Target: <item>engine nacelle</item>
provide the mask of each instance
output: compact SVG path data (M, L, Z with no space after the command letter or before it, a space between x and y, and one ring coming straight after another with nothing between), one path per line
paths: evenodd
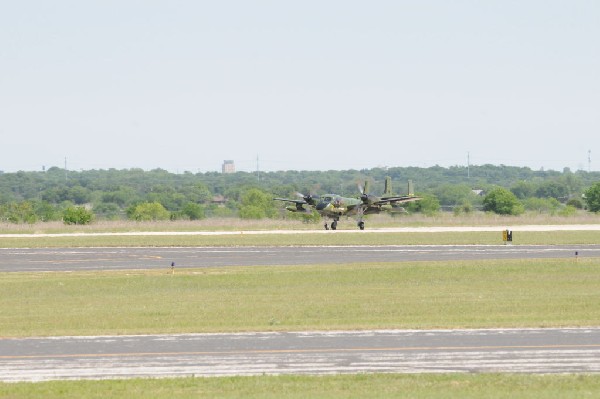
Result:
M300 204L295 205L297 206L287 206L285 209L291 212L307 212L307 210Z

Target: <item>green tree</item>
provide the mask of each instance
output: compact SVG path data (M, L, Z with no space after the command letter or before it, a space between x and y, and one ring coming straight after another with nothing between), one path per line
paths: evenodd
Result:
M239 214L242 219L252 219L273 218L277 216L277 210L271 195L268 194L261 190L254 188L250 188L241 195L240 203L241 203Z
M35 212L37 216L40 220L45 222L48 221L61 220L62 215L58 207L54 206L46 201L36 201L34 205L35 207Z
M568 206L570 206L576 209L583 209L584 206L582 200L578 198L572 198L565 204Z
M584 192L585 197L584 198L590 212L600 212L600 181L594 184Z
M557 199L567 197L569 192L568 187L564 183L557 181L549 181L545 182L539 186L535 193L536 196L540 198L553 198Z
M121 186L116 189L108 191L103 191L101 195L101 201L104 203L113 203L118 205L122 207L138 199L138 195L132 187Z
M66 193L66 199L70 200L76 204L84 204L90 202L91 198L91 194L88 189L78 185L69 189Z
M518 215L524 213L524 207L513 193L505 188L499 187L491 190L485 197L483 201L483 206L485 211L488 211L503 215Z
M460 205L458 205L453 208L453 215L458 216L462 214L471 214L473 211L473 204L466 200Z
M133 206L129 208L127 213L129 218L133 220L140 221L149 221L170 220L170 212L166 210L164 206L157 202L145 202Z
M32 202L28 201L24 201L20 202L13 202L7 205L5 213L7 220L13 223L28 223L32 224L38 221L38 218L35 212L34 206Z
M206 209L207 214L211 217L232 217L236 216L237 212L237 206L232 207L230 206L221 206L214 204L209 204Z
M457 205L462 204L466 201L469 201L475 196L471 190L470 186L462 184L463 185L457 185L445 184L434 190L434 194L442 205Z
M63 223L70 225L85 225L90 223L93 219L93 213L89 210L84 207L80 206L71 206L66 208L63 212Z
M554 214L563 206L560 202L554 198L541 198L534 197L526 199L522 202L526 211L533 211L541 214L544 213Z
M184 206L182 210L182 214L186 216L191 220L200 220L205 218L205 211L204 207L196 203L190 202Z
M212 194L208 188L205 184L198 183L196 184L182 187L181 192L185 197L187 201L191 202L200 203L206 203L210 202L212 198Z
M573 216L577 214L577 208L574 207L570 205L568 205L563 207L558 211L558 215L566 217L569 216Z
M533 196L535 191L535 187L532 183L525 181L520 181L511 186L511 190L515 195L519 199L523 199L528 198Z
M94 211L97 216L107 220L116 220L120 219L121 213L121 208L117 204L113 203L105 203L103 202L94 206Z
M440 204L436 196L425 194L427 195L423 195L421 200L407 204L405 207L409 212L419 212L424 214L428 216L432 216L439 212L440 208Z

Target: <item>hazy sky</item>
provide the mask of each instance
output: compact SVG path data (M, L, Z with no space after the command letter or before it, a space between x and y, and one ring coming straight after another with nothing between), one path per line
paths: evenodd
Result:
M499 164L561 170L565 167L587 170L590 149L592 170L600 170L600 0L468 0L313 1L73 0L3 1L0 10L0 171L37 170L67 164L68 169L161 168L176 172L219 171L223 160L232 159L238 170L260 170L299 170L358 169L382 166L448 166L472 164Z

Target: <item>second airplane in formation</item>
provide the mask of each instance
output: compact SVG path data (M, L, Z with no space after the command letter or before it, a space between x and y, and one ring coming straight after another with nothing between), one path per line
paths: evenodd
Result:
M363 216L371 214L377 214L381 212L400 213L405 211L401 204L420 200L422 197L415 196L413 191L412 180L408 184L408 194L404 196L394 196L391 192L391 178L386 176L384 193L381 197L368 193L367 186L360 188L361 196L357 198L345 197L336 194L310 195L298 194L302 199L273 198L275 200L293 203L295 206L287 206L286 209L292 212L305 212L310 213L314 208L325 220L325 229L329 229L336 230L338 222L341 216L352 216L357 218L357 224L360 229L364 230L365 224L363 220ZM332 220L330 226L327 222L328 218Z

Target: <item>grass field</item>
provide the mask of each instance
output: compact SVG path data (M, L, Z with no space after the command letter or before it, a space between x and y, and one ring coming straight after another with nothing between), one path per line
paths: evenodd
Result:
M92 233L145 231L154 232L177 231L229 231L292 230L319 230L323 228L323 222L311 223L303 223L301 221L278 219L246 220L235 218L209 218L204 220L194 221L169 221L147 222L119 221L99 221L86 225L66 225L61 222L43 222L32 224L26 224L0 223L0 234L69 233ZM392 227L466 226L497 226L501 229L507 226L532 225L600 224L600 214L581 211L578 214L566 217L534 213L529 213L519 216L506 216L480 212L457 216L447 212L442 212L433 216L426 216L418 214L391 216L387 214L370 215L365 218L366 229ZM356 221L352 218L342 218L338 226L340 230L357 230Z
M304 266L186 269L171 275L166 271L79 272L71 273L9 273L0 275L0 337L29 336L203 332L326 329L533 327L597 325L600 315L600 261L592 258L578 260L520 260L441 262L415 262Z
M312 234L251 234L219 235L154 235L150 236L138 235L110 235L98 236L94 235L37 237L4 237L0 239L0 248L50 248L77 247L178 246L273 246L310 245L475 245L503 245L501 228L496 232L393 233L357 232L342 233L332 232ZM600 231L571 231L523 232L513 231L513 245L570 244L600 244Z
M139 398L169 399L188 398L221 398L270 399L323 398L340 399L389 398L492 399L501 398L540 399L575 399L596 398L600 396L600 378L590 375L536 375L480 374L412 375L389 374L373 374L369 375L305 376L273 376L214 378L148 379L101 381L60 381L31 384L24 383L10 384L0 384L0 398L53 398L102 399L109 397L134 399Z

